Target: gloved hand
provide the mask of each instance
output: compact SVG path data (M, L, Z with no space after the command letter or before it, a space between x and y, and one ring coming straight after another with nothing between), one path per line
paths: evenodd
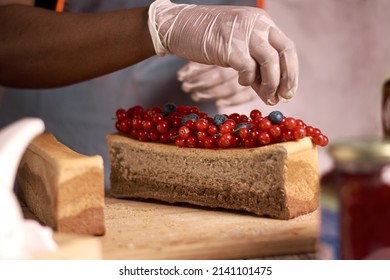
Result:
M195 101L198 102L214 100L217 107L223 107L237 105L247 102L257 97L256 92L251 87L240 85L237 80L238 75L237 71L231 68L227 68L218 66L201 64L194 62L189 62L177 72L177 79L182 82L182 90L187 93L191 94L191 98Z
M275 104L281 99L292 99L297 87L298 77L298 62L296 50L292 41L284 35L282 31L277 27L264 10L252 7L174 4L167 0L157 0L149 7L149 28L156 52L160 56L170 53L194 62L232 68L238 71L239 83L244 86L251 86L266 104Z

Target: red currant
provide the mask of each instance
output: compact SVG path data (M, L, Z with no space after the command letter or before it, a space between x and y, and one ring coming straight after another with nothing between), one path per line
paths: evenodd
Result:
M257 117L261 117L262 115L261 111L257 109L253 109L250 113L250 118L253 120L257 118Z
M185 147L186 145L186 139L181 137L176 137L175 141L175 145L179 147Z
M127 116L127 113L125 109L121 108L116 111L116 116L117 120L120 120Z
M294 128L297 124L295 119L291 117L287 117L284 121L283 124L284 122L285 127L289 130L295 129Z
M298 140L304 138L306 135L306 131L304 127L300 126L296 126L292 131L292 132L294 139Z
M266 145L271 143L271 137L269 133L265 131L261 131L258 137L258 142L262 145Z
M181 126L183 127L180 127L178 131L179 137L184 138L184 139L189 137L190 133L190 129L186 126Z
M198 131L203 131L207 130L207 129L209 125L208 120L204 118L200 118L200 120L199 118L197 122L196 120L195 126Z

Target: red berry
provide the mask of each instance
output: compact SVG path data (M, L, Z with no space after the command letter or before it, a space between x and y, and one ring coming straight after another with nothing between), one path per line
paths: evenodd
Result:
M117 120L120 120L127 116L127 113L125 109L121 108L116 111L116 116Z
M257 140L253 138L247 137L249 138L245 138L243 141L243 144L248 148L253 148L257 146Z
M207 129L209 125L208 120L204 118L200 118L200 120L199 118L197 122L196 120L195 126L198 131L202 131L207 130Z
M132 128L138 130L142 129L142 119L140 117L136 117L132 119L131 124Z
M253 109L250 113L250 118L253 120L259 116L261 117L262 115L260 111L261 110L255 109Z
M268 131L270 135L273 140L277 140L280 136L282 131L280 127L281 126L276 125L272 125L270 129Z
M208 149L212 149L216 147L217 143L216 144L216 139L213 137L206 137L206 139L204 141L204 147Z
M207 135L208 134L204 131L201 131L197 132L197 139L203 141L206 139Z
M142 123L142 129L146 131L150 131L153 127L154 128L153 124L151 120L143 120Z
M235 121L231 119L227 119L220 127L219 129L220 133L224 134L227 133L231 133L234 129L236 125L236 123Z
M229 115L228 118L233 120L237 123L241 122L240 118L241 120L241 118L240 114L236 113L233 113Z
M281 136L280 138L282 142L292 141L294 138L292 132L293 131L287 130L282 130Z
M160 135L158 131L155 129L153 129L149 131L148 136L151 141L156 141L160 139Z
M296 126L292 131L292 132L294 139L298 140L304 138L306 136L306 132L305 128L300 126Z
M239 137L243 138L247 138L249 135L249 130L247 128L243 127L239 129L238 134L239 132Z
M181 126L178 131L179 137L184 138L184 139L189 137L190 133L190 129L186 126Z
M266 145L271 143L271 137L269 133L265 131L261 131L258 137L258 142L262 145Z
M125 133L129 133L131 129L131 120L129 118L125 117L118 121L118 127L120 132Z
M234 142L234 136L230 133L226 133L221 135L218 141L218 144L222 147L226 148L232 146Z
M157 125L159 123L164 120L164 116L160 113L157 113L153 115L152 120L153 124Z
M218 127L212 124L211 123L208 127L207 131L210 136L211 134L211 136L216 134L217 132L218 134Z
M160 134L159 142L160 141L162 143L168 143L170 142L170 138L168 134L169 133L162 133L164 134Z
M149 140L148 131L143 130L139 130L141 131L138 131L138 139L141 141L147 141Z
M320 134L315 134L312 138L313 142L317 145L322 146L326 146L328 143L328 139L325 135L318 133Z
M258 124L263 120L263 117L262 116L258 116L254 119L252 119L252 123L255 124L259 125Z
M186 145L186 139L181 137L177 137L175 140L175 145L179 147L185 147Z
M194 135L189 135L187 139L186 138L186 143L187 147L196 148L198 145L198 140L196 136Z
M314 128L311 126L306 126L306 134L307 136L311 136L314 135Z
M295 119L291 117L287 117L284 121L284 123L283 121L285 127L289 130L295 129L294 128L297 124L296 125L296 121Z
M161 121L157 124L156 128L159 133L164 133L168 132L168 123L165 121Z
M267 118L263 118L260 122L258 126L262 131L268 131L272 126L273 125L271 121Z

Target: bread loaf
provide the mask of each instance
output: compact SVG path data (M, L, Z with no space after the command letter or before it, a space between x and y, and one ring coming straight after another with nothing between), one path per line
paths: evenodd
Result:
M195 148L180 148L174 145L139 141L117 134L110 134L107 138L111 166L110 181L110 194L117 198L129 198L152 199L173 203L179 202L214 208L221 208L251 212L257 215L281 219L290 219L313 211L318 208L319 182L317 152L317 148L309 138L294 141L254 148L209 149Z
M59 232L95 235L101 235L105 234L104 213L104 194L103 161L101 156L88 156L79 154L60 143L51 133L44 133L35 139L28 147L20 163L17 175L17 193L20 199L41 222Z

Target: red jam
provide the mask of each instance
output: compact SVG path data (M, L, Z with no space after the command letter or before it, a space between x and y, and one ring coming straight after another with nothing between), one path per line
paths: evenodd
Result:
M373 255L380 250L386 248L390 249L390 185L382 180L381 169L375 172L360 174L355 174L341 173L341 180L342 184L340 205L341 207L341 215L340 219L341 225L340 231L341 237L341 259L390 258L390 255L384 256Z
M330 148L330 152L335 162L336 185L339 189L339 215L340 226L339 230L340 242L340 251L342 259L390 259L390 142L386 140L354 140L346 142L337 143Z

